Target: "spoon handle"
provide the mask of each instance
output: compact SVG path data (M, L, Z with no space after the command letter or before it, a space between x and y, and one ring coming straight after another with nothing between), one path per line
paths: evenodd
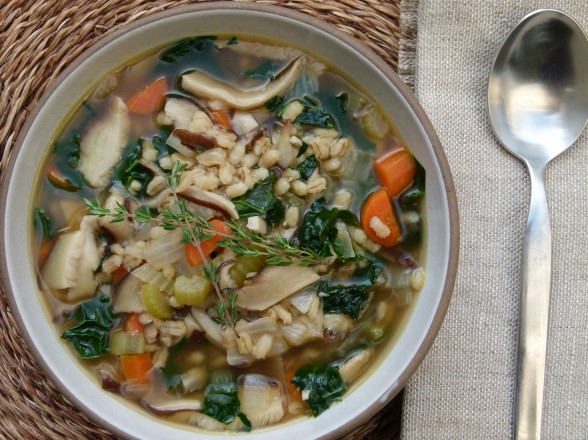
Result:
M540 440L546 352L551 276L551 234L544 178L545 166L527 163L531 179L531 198L528 221L525 235L522 264L522 278L519 317L518 367L517 386L515 400L515 440Z

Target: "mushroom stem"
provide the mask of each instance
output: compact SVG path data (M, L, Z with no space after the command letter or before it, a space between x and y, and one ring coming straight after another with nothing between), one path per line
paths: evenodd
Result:
M301 55L292 61L276 78L268 83L262 89L246 90L239 89L228 84L217 80L200 71L195 71L182 75L182 87L187 91L199 97L207 99L220 101L235 109L247 110L261 106L274 97L283 93L291 87L298 78L303 70L305 64L305 60Z

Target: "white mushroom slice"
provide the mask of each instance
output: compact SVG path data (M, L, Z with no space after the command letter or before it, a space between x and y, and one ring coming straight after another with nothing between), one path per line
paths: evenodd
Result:
M276 422L282 419L286 412L286 396L282 384L276 380L267 376L259 374L247 374L239 377L238 382L239 387L238 394L241 410L251 422L253 428L259 428Z
M148 395L143 398L142 402L152 411L156 414L161 415L167 415L182 411L199 411L202 407L202 402L197 399L178 398L174 399L165 398L161 396L156 396Z
M203 329L209 341L213 343L219 347L224 348L223 340L221 332L221 326L211 319L206 312L196 307L192 307L191 312L196 321Z
M251 284L245 286L235 292L238 296L237 305L244 309L256 311L264 310L312 284L318 280L319 276L315 272L308 268L297 266L268 266L261 270L258 274L251 282Z
M141 287L143 283L137 278L133 276L126 276L121 282L116 290L116 293L113 302L113 313L141 313L147 311L142 301L140 294Z
M242 90L213 78L202 72L196 71L182 75L182 87L189 92L199 97L223 102L233 108L246 110L261 106L272 98L285 92L292 86L299 76L304 68L305 60L301 55L292 61L286 68L284 68L276 78L268 83L262 89L248 90Z
M84 244L86 236L83 231L78 230L61 235L44 265L42 272L43 279L49 289L65 289L73 287L78 283L78 269L80 260L83 253Z
M102 254L99 249L93 231L88 227L81 230L85 236L84 243L83 252L78 265L78 277L76 285L70 288L67 293L67 300L70 302L75 302L93 297L96 291L98 283L95 277L95 272L100 264Z
M339 372L343 381L347 384L351 383L367 365L372 356L374 351L370 348L354 352L341 362L339 366Z
M189 128L195 113L198 109L196 105L184 99L172 98L167 98L164 109L165 115L172 120L175 128L185 129Z
M99 217L98 222L99 226L105 229L119 242L130 239L134 236L135 232L134 226L129 219L119 222L112 223L113 217L111 216L106 216L104 217ZM124 206L125 202L124 196L118 193L113 193L108 196L103 206L113 211L117 208L119 204Z
M111 103L109 112L101 119L97 120L81 137L80 152L80 161L79 168L88 184L93 187L102 189L107 185L113 170L120 160L122 152L128 143L130 120L127 107L120 97L115 97Z
M190 201L222 212L234 219L238 219L239 215L233 203L221 195L208 191L203 190L194 185L192 185L178 194Z

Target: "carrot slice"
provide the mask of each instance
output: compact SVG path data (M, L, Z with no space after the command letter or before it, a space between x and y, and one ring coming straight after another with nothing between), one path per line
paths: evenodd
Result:
M410 152L404 149L399 149L377 160L374 166L375 173L382 186L387 190L389 197L396 198L412 184L415 178L416 172L416 164L414 159Z
M132 313L128 318L124 326L125 331L132 334L136 334L143 333L144 329L144 325L140 322L139 318L140 314L138 313Z
M390 199L385 188L380 188L370 194L364 203L361 214L361 221L362 227L367 236L373 241L385 247L390 247L399 243L402 233L391 203ZM384 234L386 227L389 231L389 235Z
M296 399L302 401L302 396L300 390L291 382L295 375L295 371L287 371L285 374L285 378L290 396L291 397Z
M120 358L122 371L126 381L133 380L140 384L150 383L151 378L149 373L152 367L151 357L149 353L141 353L143 354L129 355L121 355Z
M38 256L38 264L40 268L42 266L49 255L52 249L54 244L54 240L50 240L44 239L39 249Z
M211 111L210 116L212 120L215 124L220 126L226 129L226 130L233 131L233 128L230 115L228 111L224 110L220 110L218 111Z
M130 112L138 114L147 115L152 113L157 109L160 99L168 90L168 84L166 78L163 77L156 80L132 96L126 103Z
M202 256L206 257L212 253L217 247L217 243L221 241L224 237L216 235L209 240L200 242L200 252L198 248L192 244L185 244L185 250L186 258L189 265L193 267L201 263L202 261ZM225 223L219 220L211 220L210 223L216 231L222 234L230 234L231 230Z
M79 191L80 187L71 183L59 169L54 165L49 165L48 168L47 175L48 179L52 185L56 187L70 192L74 192Z
M115 285L120 283L121 280L125 278L128 274L128 271L123 267L125 266L121 266L113 272L111 276L112 276L112 280Z

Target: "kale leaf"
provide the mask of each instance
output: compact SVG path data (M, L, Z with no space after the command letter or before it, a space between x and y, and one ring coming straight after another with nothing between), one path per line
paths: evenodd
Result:
M349 101L349 97L348 93L344 92L342 92L335 96L335 98L339 103L339 109L342 114L346 113L348 107Z
M300 147L296 157L298 157L297 158L301 156L308 150L309 144L305 143L307 142L302 141L302 145Z
M407 208L415 205L425 193L426 170L424 168L415 158L416 172L413 186L407 190L401 198L401 206Z
M147 187L153 176L152 172L141 164L142 156L142 150L140 140L132 143L128 146L124 155L124 158L117 170L115 175L118 180L122 183L124 187L128 189L130 185L133 181L137 181L141 183L141 190L136 193L143 196L146 194Z
M179 366L179 361L180 354L187 343L187 339L184 338L175 345L169 348L167 361L165 365L161 370L166 387L168 390L173 389L176 391L181 393L182 377L182 372Z
M200 37L187 38L180 41L168 49L161 53L160 58L163 62L169 63L173 63L179 60L193 51L200 52L204 51L208 42L216 40L217 36L198 36Z
M375 283L382 271L382 264L375 256L371 255L370 256L356 257L356 268L351 278L351 282L341 285L322 281L317 284L317 291L322 305L323 313L344 314L355 320L359 318L368 305L370 298L370 294L369 290Z
M338 219L347 224L357 226L359 223L357 218L352 212L335 208L327 208L324 197L315 201L306 212L298 232L298 239L301 248L305 248L314 252L322 257L327 257L332 255L331 246L336 240L338 232L335 224Z
M78 306L72 316L78 323L63 333L62 338L71 342L79 353L81 359L92 359L100 357L108 353L110 346L110 338L109 334L113 323L114 318L111 306L111 301L110 297L101 291L95 298Z
M363 285L331 285L327 282L323 281L318 283L317 288L322 304L324 314L343 314L348 316L355 320L359 318L366 307L370 297L367 286Z
M233 200L233 202L240 218L244 219L256 216L260 216L264 217L270 228L278 224L283 220L285 212L285 208L282 202L274 194L273 189L276 178L275 174L271 173L266 178L259 182L250 190L243 195Z
M34 219L35 229L37 233L42 237L46 239L50 239L55 236L55 232L53 228L51 220L47 214L43 210L39 208L34 208Z
M231 381L221 381L223 382L210 383L207 387L205 393L205 398L200 412L219 421L220 422L227 425L231 423L238 417L244 423L246 432L251 430L251 423L246 416L240 409L240 404L238 396L238 388L237 384Z
M303 112L296 118L294 122L300 124L304 125L308 125L316 127L327 128L335 128L335 122L333 117L323 109L318 107L313 107L307 106Z
M334 365L307 365L299 368L291 381L300 391L315 417L319 415L330 407L332 403L341 399L347 387L340 375L338 367Z
M300 172L300 179L306 183L318 165L318 161L315 156L316 155L312 155L307 157L304 161L297 165L296 169Z
M67 163L70 168L76 168L79 166L80 158L81 139L80 134L74 131L71 135L71 139L67 140L60 141L54 144L54 151L55 155L59 156L65 159Z

